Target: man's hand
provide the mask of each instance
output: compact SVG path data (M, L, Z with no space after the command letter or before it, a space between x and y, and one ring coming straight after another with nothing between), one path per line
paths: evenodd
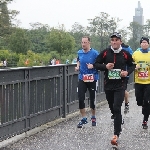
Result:
M141 67L137 64L135 69L139 69Z
M122 70L120 74L121 77L125 77L129 74L127 73L129 72L125 71Z
M79 67L77 67L79 66L75 67L75 71L79 71Z
M88 69L93 69L93 64L88 63L87 65Z
M106 66L106 67L108 70L113 69L114 65L114 63L108 63Z

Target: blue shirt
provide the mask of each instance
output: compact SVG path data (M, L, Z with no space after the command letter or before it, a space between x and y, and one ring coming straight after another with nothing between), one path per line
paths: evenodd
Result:
M132 55L133 54L133 50L129 47L131 46L127 47L122 47L122 49L126 50L128 52Z
M130 46L126 47L122 47L122 49L126 50L128 52L132 55L133 53L133 51L130 47ZM126 77L129 78L129 76ZM126 68L127 70L127 67Z
M86 52L83 51L83 49L78 51L77 53L78 55L78 60L80 63L79 74L78 78L81 80L83 80L83 75L86 74L94 74L94 80L98 80L99 79L99 75L97 70L93 68L94 69L88 69L87 64L94 64L94 63L96 59L99 54L98 51L92 48L91 47L90 51Z
M140 50L142 53L148 53L149 50L150 52L150 48L146 49L148 50L143 50L142 48L138 48L136 51Z

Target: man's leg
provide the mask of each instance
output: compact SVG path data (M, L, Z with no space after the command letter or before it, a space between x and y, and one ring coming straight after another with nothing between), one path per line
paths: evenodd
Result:
M88 88L90 96L90 102L91 114L92 114L91 118L92 122L92 126L96 126L96 119L95 115L96 111L95 107L96 103L96 81L88 83Z
M125 102L125 106L124 113L127 113L129 110L129 93L126 89L125 91L125 98L124 96Z
M114 91L109 90L105 90L106 98L108 102L109 106L110 109L112 114L111 119L114 119L114 110L113 106L114 102Z
M127 90L127 86L129 78L126 78L126 84L125 97L125 106L124 113L127 113L129 110L129 92Z
M83 124L86 124L87 123L87 119L85 109L85 101L84 103L85 99L85 94L87 89L87 85L83 80L79 80L78 87L78 93L79 103L79 107L82 118L80 122L79 122L77 126L78 128L82 128Z
M144 92L144 85L142 84L135 83L135 95L138 107L139 106L143 106Z
M120 133L122 129L121 128L122 121L121 108L122 104L124 100L124 92L126 91L122 90L116 90L114 93L114 108L113 106L114 110L114 116L115 114L114 123L114 135L117 135L119 138Z
M150 112L150 93L149 95L150 89L150 84L146 85L145 84L144 93L144 100L142 109L142 113L144 116L142 125L143 127L143 129L147 129L148 128L147 124Z

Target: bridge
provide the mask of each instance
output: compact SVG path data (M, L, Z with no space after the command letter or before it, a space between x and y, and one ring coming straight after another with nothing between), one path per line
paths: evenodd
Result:
M110 119L111 114L105 97L103 85L103 72L100 72L100 79L98 83L97 100L97 127L91 127L89 108L88 110L89 102L88 93L86 93L86 99L85 101L88 113L88 124L82 129L77 129L76 125L81 120L78 109L77 86L77 74L74 70L75 65L58 65L60 66L31 67L7 69L0 70L0 81L1 116L0 133L0 150L41 150L39 149L48 150L60 149L63 150L78 150L82 149L89 150L107 150L111 149L110 141L113 134L113 120ZM134 93L134 89L133 74L131 74L128 89L130 92L130 111L127 115L123 114L125 122L122 126L123 131L119 139L119 146L121 150L149 150L150 148L149 137L150 139L149 129L145 130L141 127L143 117L141 113L141 108L136 105ZM124 103L122 108L124 108Z

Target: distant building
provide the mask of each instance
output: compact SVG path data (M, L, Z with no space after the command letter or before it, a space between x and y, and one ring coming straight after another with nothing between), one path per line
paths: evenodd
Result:
M135 16L133 16L133 22L136 22L141 25L144 25L144 20L143 11L143 7L142 9L141 4L139 0L138 3L138 8L135 8Z

